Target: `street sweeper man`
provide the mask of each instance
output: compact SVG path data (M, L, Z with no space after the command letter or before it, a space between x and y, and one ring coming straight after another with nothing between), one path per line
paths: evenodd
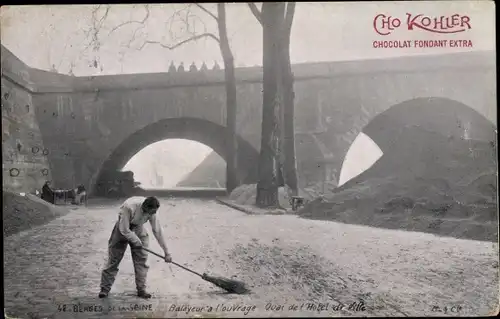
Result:
M120 208L119 217L117 222L114 227L108 242L108 257L107 262L102 272L100 288L99 298L104 298L108 296L118 271L118 267L126 251L127 245L131 245L131 253L133 261L135 274L135 280L138 296L146 299L151 298L151 294L146 292L146 279L149 266L146 264L147 260L147 252L142 247L148 248L148 234L143 226L146 222L150 222L153 234L164 252L164 257L166 262L171 262L172 260L167 247L157 214L156 214L160 205L158 199L154 197L131 197L124 202Z

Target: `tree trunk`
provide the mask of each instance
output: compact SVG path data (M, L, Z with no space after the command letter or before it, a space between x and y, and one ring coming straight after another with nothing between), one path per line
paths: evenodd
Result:
M217 3L218 15L218 25L220 41L220 48L224 63L226 98L226 119L227 135L226 139L227 143L226 158L226 189L230 192L234 190L240 183L239 178L237 175L237 154L238 150L236 130L237 99L236 90L236 82L235 75L234 58L230 48L227 32L225 5L224 3Z
M263 42L263 99L261 145L259 161L259 179L257 185L256 205L260 207L278 207L278 177L279 161L277 152L279 148L280 138L278 130L280 105L281 100L278 85L279 81L280 63L279 64L280 52L278 42L279 42L281 25L283 20L285 3L263 3L262 8Z
M284 178L293 195L298 195L298 180L296 162L294 119L294 76L291 68L290 53L290 37L291 27L293 19L295 7L295 3L288 3L286 17L283 30L281 46L281 56L280 58L283 101L283 137L284 159Z
M298 180L296 162L295 137L294 122L294 101L293 80L293 76L289 62L283 61L286 59L282 59L282 64L289 64L282 67L286 68L283 73L283 88L284 112L283 116L284 122L284 154L285 152L284 171L285 179L286 183L294 195L298 195Z

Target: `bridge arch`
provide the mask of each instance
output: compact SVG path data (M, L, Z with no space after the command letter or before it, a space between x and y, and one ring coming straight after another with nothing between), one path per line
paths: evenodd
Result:
M220 156L226 161L227 155L227 128L207 120L185 117L183 118L173 118L163 119L149 125L133 133L127 137L114 149L101 166L91 184L92 193L96 193L97 189L103 178L107 173L114 172L121 170L134 155L147 146L156 142L168 139L185 139L195 141L210 147ZM243 183L253 183L256 175L253 170L258 160L258 153L252 145L241 137L238 136L237 170L236 174L239 181Z
M436 141L430 139L418 141L424 136L436 136L437 139L446 138L450 141L461 139L466 140L473 140L488 143L496 150L496 125L473 108L467 105L452 99L439 97L428 97L426 98L417 98L405 101L392 106L372 119L361 130L360 135L368 136L379 149L381 153L361 174L353 177L339 187L346 188L372 175L369 170L374 164L387 159L389 154L396 152L409 153L425 147ZM340 182L346 181L344 174L349 170L355 159L348 156L355 153L353 150L356 143L357 137L346 152L338 177ZM421 135L415 132L426 132ZM369 147L373 149L373 144Z

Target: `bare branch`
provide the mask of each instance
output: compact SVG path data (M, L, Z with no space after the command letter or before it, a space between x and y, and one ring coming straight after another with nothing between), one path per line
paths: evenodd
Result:
M98 11L101 7L101 5L99 5L92 11L92 15L93 29L95 35L97 35L99 33L102 26L109 13L110 9L110 5L106 5L106 10L103 16L98 20L97 20L96 16ZM97 25L96 23L97 21Z
M172 31L173 27L173 24L175 20L175 18L180 10L175 9L173 15L169 17L165 23L169 25L168 27L168 31L170 36L170 38L174 38L174 35Z
M108 36L115 31L120 28L126 25L137 23L138 24L144 25L144 24L148 19L150 15L149 5L145 3L144 7L146 11L146 15L145 16L141 21L133 20L124 22L114 27L108 34Z
M204 28L204 32L206 33L207 28L203 20L199 16L195 14L191 14L191 5L187 5L189 6L186 9L186 15L184 19L181 19L184 24L186 28L186 32L188 32L191 36L195 36L196 34L196 20L197 20L202 24ZM193 27L192 31L191 29L191 24Z
M110 9L110 5L106 5L106 9L105 13L101 18L99 21L99 25L98 28L100 29L102 26L109 13Z
M192 13L192 3L182 8L175 10L166 23L168 25L167 29L171 39L175 41L179 41L186 37L184 36L178 36L172 31L174 28L174 24L181 23L181 27L182 33L186 33L188 37L193 37L199 34L203 33L207 33L207 27L204 21L197 15ZM203 27L203 30L198 31L196 26L200 23Z
M103 16L99 19L97 19L97 13L101 7L101 5L97 5L92 9L91 20L92 25L88 31L84 31L86 38L89 37L91 38L80 53L82 54L87 51L89 47L93 46L94 50L98 50L99 46L99 40L98 36L102 26L104 22L108 15L111 8L110 5L106 5L106 10Z
M191 7L189 4L186 9L185 17L182 21L186 24L188 24L189 18L191 15L190 16Z
M184 18L181 18L181 19L184 24L186 28L186 33L187 31L190 35L194 36L196 30L191 31L190 28L190 18L197 18L197 16L192 14L191 13L191 5L188 5L186 9L186 13ZM193 22L195 22L194 20ZM195 29L195 26L194 27Z
M248 5L251 11L255 17L259 22L261 24L262 24L262 20L261 11L257 8L256 4L251 2L252 3L248 3Z
M175 10L173 14L168 20L170 23L168 30L169 30L170 37L177 40L177 36L172 32L173 26L173 24L178 21L176 21L176 17L181 21L186 28L186 32L193 36L195 35L194 32L190 31L189 20L190 17L197 17L194 15L190 15L190 10L191 4L190 4L185 7L181 9L177 10ZM185 16L181 13L186 12ZM203 24L203 20L200 20L202 23ZM205 32L206 31L206 27L204 24L205 28Z
M138 31L144 29L145 27L146 26L142 25L140 26L136 29L134 31L131 38L129 39L127 44L124 47L130 48L131 45L134 41L136 39L136 35Z
M211 38L220 43L220 41L218 37L211 33L205 33L191 37L172 46L167 45L162 43L159 41L154 41L148 40L143 43L137 50L141 50L148 44L157 44L164 48L171 50L173 50L185 44L202 38L207 37Z
M166 44L168 40L163 36L157 40L149 40L146 27L151 14L149 5L144 5L145 13L144 18L133 20L131 16L129 20L113 27L107 34L108 37L121 28L130 25L136 25L129 39L121 43L120 47L130 49L141 50L149 44L156 44L166 49L173 50L185 44L204 38L210 38L216 41L220 45L221 41L219 37L207 31L207 27L204 22L200 17L200 13L194 15L192 3L179 9L175 9L174 13L166 22L166 31L168 30L171 40L175 41L173 45ZM87 33L88 43L84 50L79 54L83 54L90 46L94 51L98 51L102 40L98 39L110 9L108 4L106 8L106 12L102 15L98 15L102 5L97 5L92 10L91 25ZM173 26L178 23L182 24L181 30L188 38L184 40L172 33ZM196 8L211 16L218 23L219 17L204 6L195 3ZM201 22L202 28L196 28ZM142 38L138 44L139 38ZM124 52L119 54L123 56Z
M58 66L57 65L57 70L59 70L63 61L63 59L66 54L67 50L67 46L69 42L70 41L66 41L63 51L63 54L61 56Z
M215 14L211 12L207 9L206 8L199 4L195 4L195 5L208 14L218 22L218 18Z

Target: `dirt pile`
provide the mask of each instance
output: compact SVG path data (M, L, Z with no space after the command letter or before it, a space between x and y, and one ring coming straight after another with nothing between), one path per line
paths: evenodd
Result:
M23 196L3 190L3 209L4 237L6 237L24 230L30 229L34 227L48 223L54 219L67 214L69 210L65 208L56 206L46 202L36 196L28 194Z
M365 288L373 286L373 282L369 279L363 279L350 273L346 273L337 265L315 253L307 246L294 247L290 246L276 238L273 245L262 244L256 239L246 245L237 244L228 256L237 264L239 271L238 278L244 281L251 287L267 287L275 291L280 291L282 296L288 298L310 303L316 302L333 301L337 304L342 304L346 308L354 300L367 304L371 298L371 293Z
M252 286L271 286L278 287L287 285L291 286L294 290L300 291L301 295L311 300L321 294L328 294L333 291L346 288L346 282L336 276L337 274L326 271L325 268L330 268L321 257L311 253L305 246L297 251L288 251L278 245L272 246L264 245L256 241L245 246L238 244L230 254L239 262L239 266L244 268L245 272L257 274L253 277Z
M477 141L457 140L421 130L409 130L400 133L400 139L412 142L398 144L385 154L369 169L337 189L331 189L320 198L313 200L297 213L302 217L314 219L333 220L348 223L414 231L420 231L466 239L496 241L498 236L497 222L498 218L497 205L497 174L496 149L489 143Z
M245 184L240 186L233 190L229 196L229 199L233 201L238 204L245 205L251 205L255 204L256 192L256 185L254 184Z
M239 205L254 206L256 202L256 193L257 193L256 189L257 185L255 184L243 184L232 191L228 199ZM286 209L292 208L291 206L287 189L281 186L278 190L278 201L281 208Z

